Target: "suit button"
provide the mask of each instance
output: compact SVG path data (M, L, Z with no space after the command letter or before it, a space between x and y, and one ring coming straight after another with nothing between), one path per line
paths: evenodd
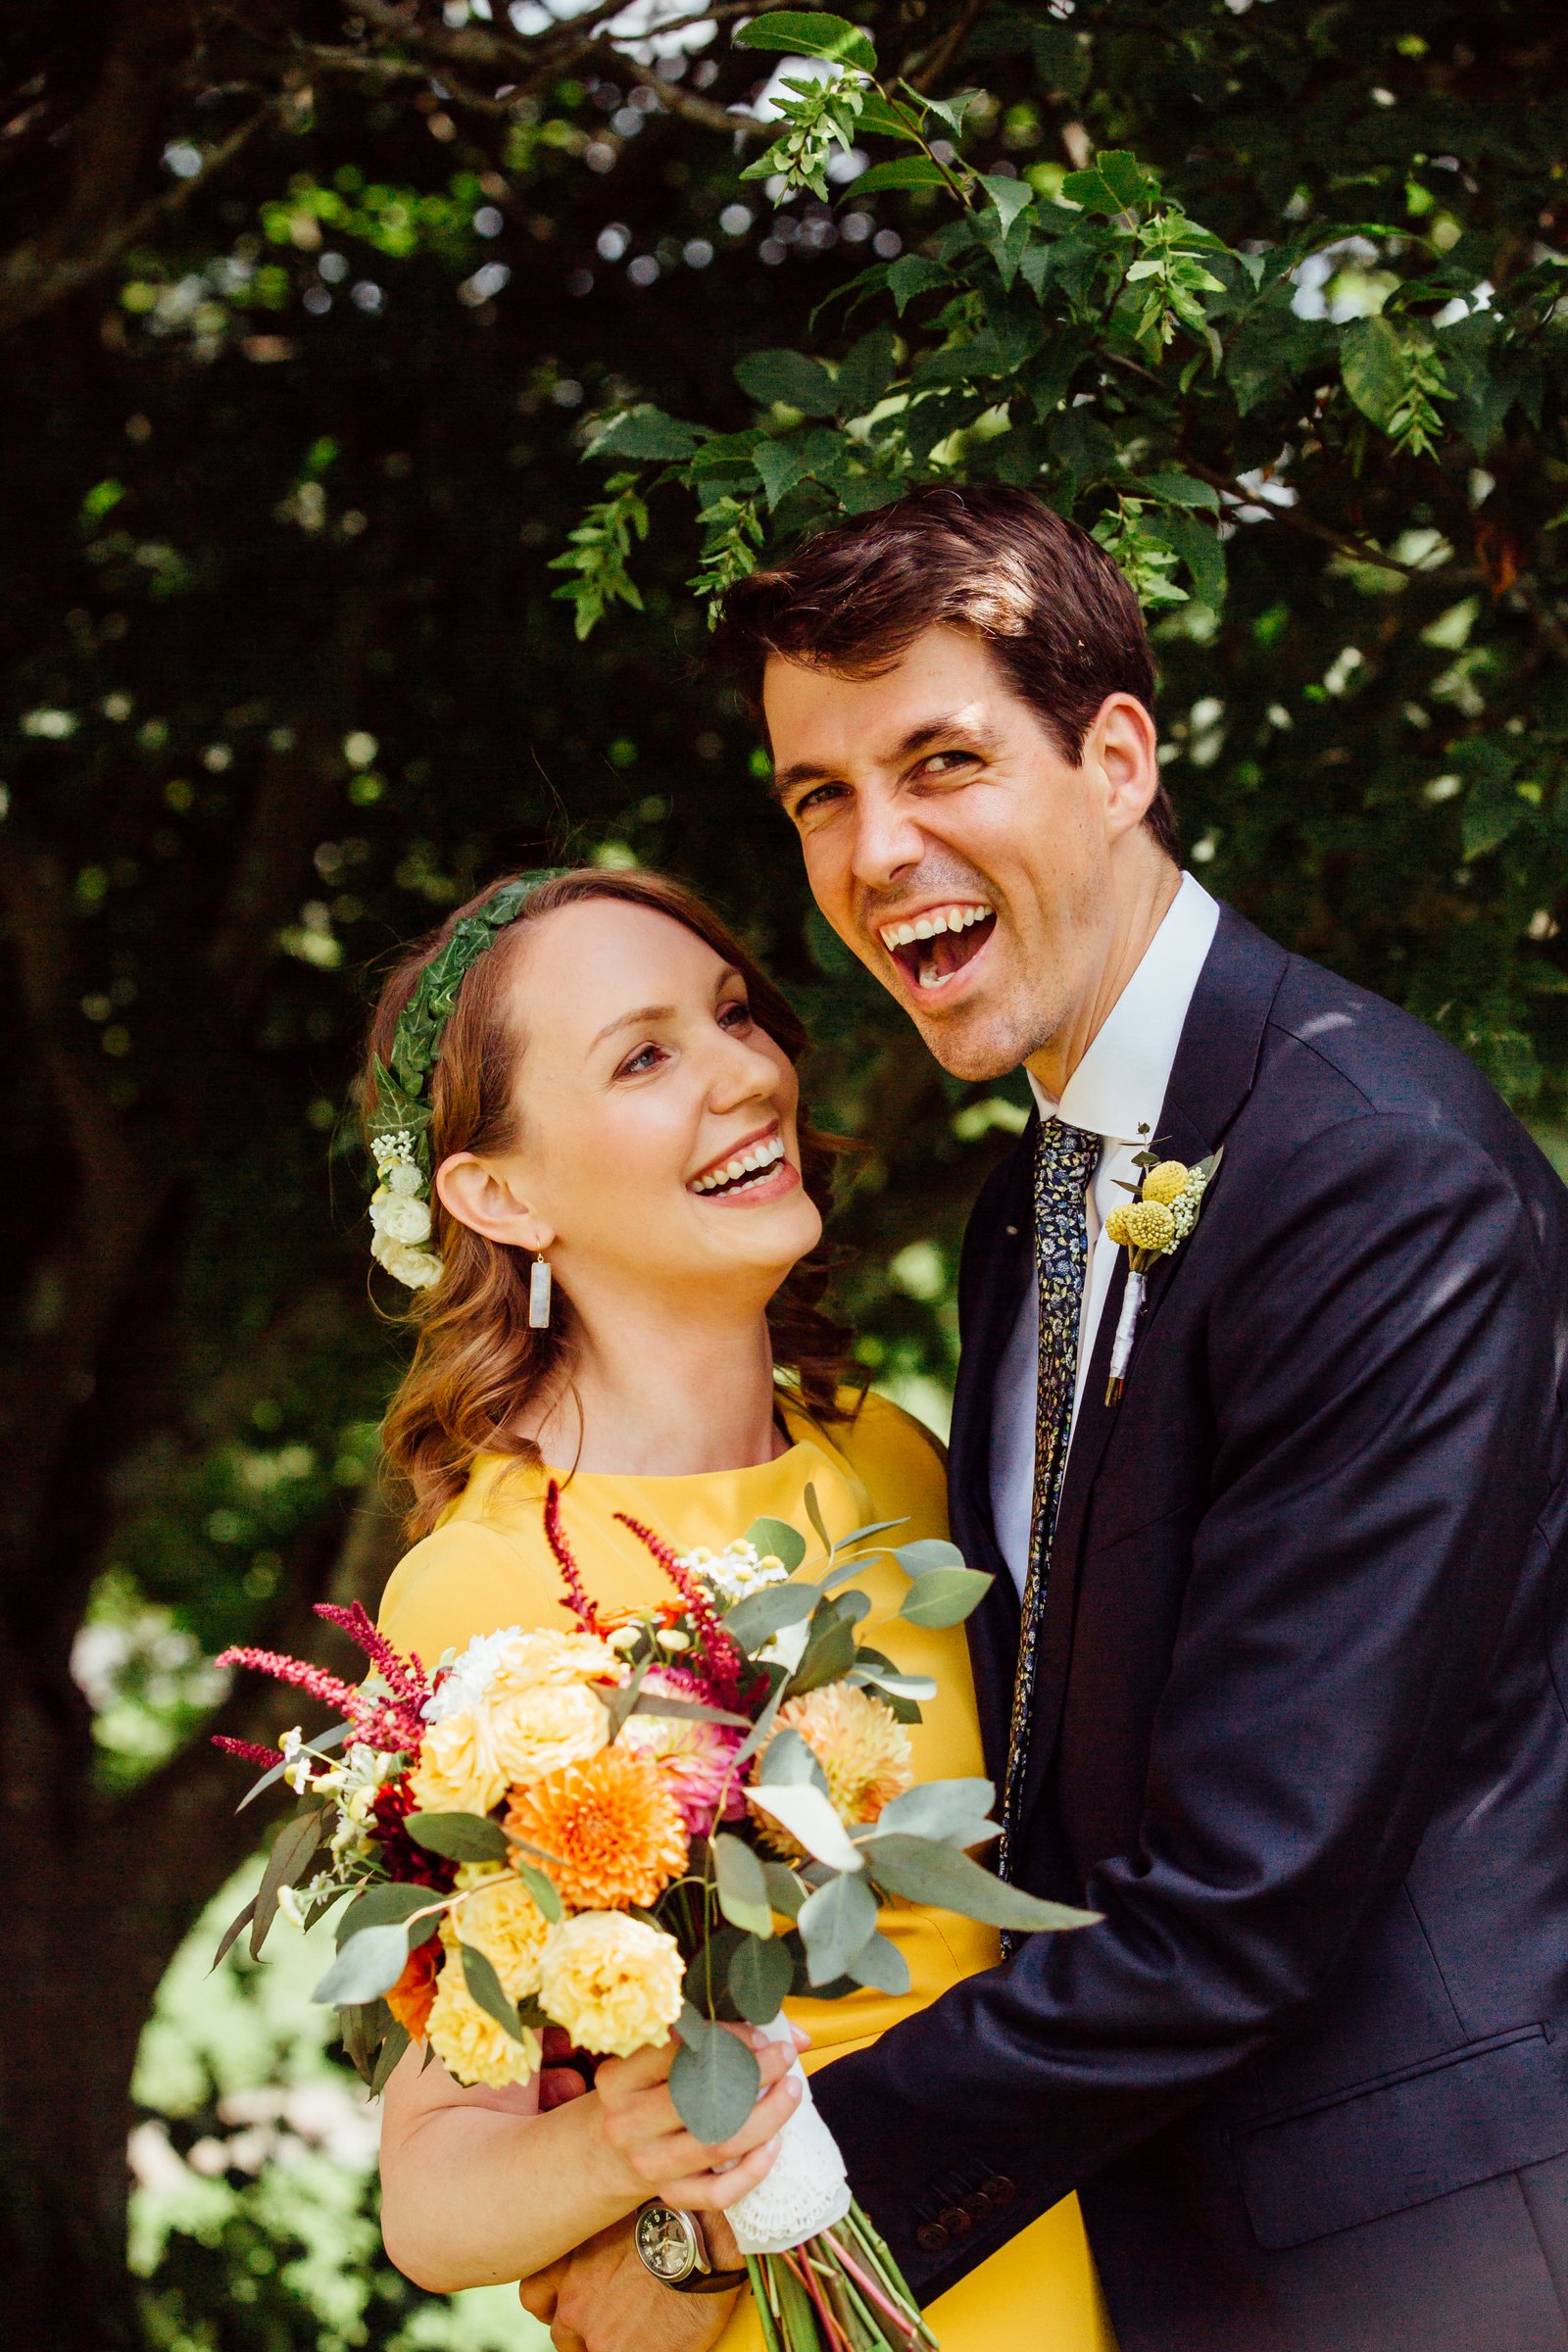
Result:
M921 2225L916 2231L916 2239L919 2246L929 2254L939 2253L947 2248L950 2234L940 2222L930 2222Z
M962 2200L963 2207L973 2224L982 2224L991 2219L994 2211L991 2199L982 2191L969 2192Z
M992 2207L998 2210L1004 2209L1012 2200L1016 2192L1014 2182L1006 2177L997 2176L984 2180L981 2191L989 2200Z
M943 2209L939 2219L951 2238L960 2238L967 2234L972 2226L971 2216L960 2206L956 2205Z

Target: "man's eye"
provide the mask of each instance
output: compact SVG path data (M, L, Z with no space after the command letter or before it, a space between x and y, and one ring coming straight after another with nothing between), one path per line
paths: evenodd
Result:
M954 749L929 755L921 763L921 772L947 774L955 772L957 768L974 764L977 756L967 751Z
M800 823L809 815L820 814L830 804L844 796L844 787L833 784L825 784L809 789L795 802L790 811L793 821Z

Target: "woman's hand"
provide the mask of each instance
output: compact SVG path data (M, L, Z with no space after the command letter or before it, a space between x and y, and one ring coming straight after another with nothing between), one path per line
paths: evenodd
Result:
M595 2073L595 2089L601 2101L603 2135L628 2185L641 2200L654 2195L687 2210L723 2211L764 2178L777 2155L778 2136L799 2102L799 2082L786 2079L799 2050L808 2039L794 2028L795 2043L769 2040L746 2025L727 2027L757 2052L760 2076L760 2093L746 2123L728 2140L713 2146L697 2140L682 2124L668 2088L668 2077L679 2042L675 2039L626 2058L602 2060Z

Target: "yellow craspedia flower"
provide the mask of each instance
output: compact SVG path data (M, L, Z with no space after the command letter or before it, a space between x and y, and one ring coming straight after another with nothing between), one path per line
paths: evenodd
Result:
M600 1697L582 1682L550 1682L518 1690L485 1706L489 1745L508 1787L524 1787L595 1754L608 1743L610 1726L608 1712Z
M1185 1193L1191 1173L1186 1163L1172 1159L1159 1163L1147 1173L1143 1188L1143 1200L1168 1206Z
M617 1682L623 1678L623 1666L608 1642L594 1635L540 1630L514 1633L497 1649L487 1696L491 1701L541 1685L564 1685L593 1681Z
M1125 1213L1125 1238L1134 1249L1161 1252L1175 1237L1176 1225L1171 1209L1161 1202L1146 1199L1130 1204Z
M1123 1202L1112 1207L1105 1217L1103 1229L1107 1237L1114 1245L1124 1246L1131 1240L1127 1230L1128 1204Z
M760 1752L759 1760L780 1728L792 1728L803 1738L823 1769L831 1802L846 1825L853 1827L875 1821L887 1804L913 1785L913 1762L907 1732L882 1700L858 1686L837 1682L789 1699L780 1707L772 1734ZM780 1822L758 1812L760 1835L776 1851L798 1859L801 1850Z
M467 1898L442 1917L441 1935L449 1952L461 1941L477 1949L489 1960L508 1996L518 2000L537 1991L548 1921L523 1885L496 1866L466 1864L458 1869L456 1884Z
M539 1999L550 2017L568 2033L574 2045L592 2052L626 2057L638 2049L663 2041L681 2010L683 1966L675 1939L645 1922L611 1912L584 1912L551 1927L545 1939Z
M449 1952L440 1974L425 2029L427 2037L450 2074L461 2082L498 2087L526 2081L539 2069L541 2045L538 2034L525 2030L522 2041L516 2041L474 2002L464 1982L461 1961L455 1952Z
M421 1811L487 1813L499 1802L507 1788L507 1777L500 1764L489 1735L487 1711L470 1707L429 1727L409 1783L415 1808Z

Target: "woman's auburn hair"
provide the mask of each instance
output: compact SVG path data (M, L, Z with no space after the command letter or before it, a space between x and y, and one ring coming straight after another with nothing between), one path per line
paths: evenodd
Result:
M491 1452L533 1467L541 1460L538 1446L511 1426L524 1404L566 1367L571 1344L572 1313L559 1286L550 1328L534 1331L528 1323L529 1254L476 1233L447 1211L431 1184L432 1244L443 1260L439 1282L415 1295L406 1317L417 1332L413 1359L385 1413L381 1434L385 1466L410 1494L405 1525L411 1544L425 1535L464 1489L476 1457ZM577 868L546 880L464 977L429 1081L431 1169L456 1152L498 1153L513 1146L516 1132L519 1043L508 1020L508 986L518 937L561 907L595 900L618 902L667 915L704 941L745 980L754 1018L794 1064L806 1049L806 1030L790 1004L714 912L694 892L668 876L642 870ZM827 1251L818 1249L794 1268L767 1310L775 1364L814 1417L842 1418L838 1396L850 1336L821 1309L829 1273ZM367 1116L374 1103L377 1065L389 1066L397 1022L425 967L462 921L515 876L503 876L402 956L384 983L369 1025L359 1101ZM803 1182L824 1217L832 1206L832 1165L841 1145L811 1129L803 1101L798 1125Z

